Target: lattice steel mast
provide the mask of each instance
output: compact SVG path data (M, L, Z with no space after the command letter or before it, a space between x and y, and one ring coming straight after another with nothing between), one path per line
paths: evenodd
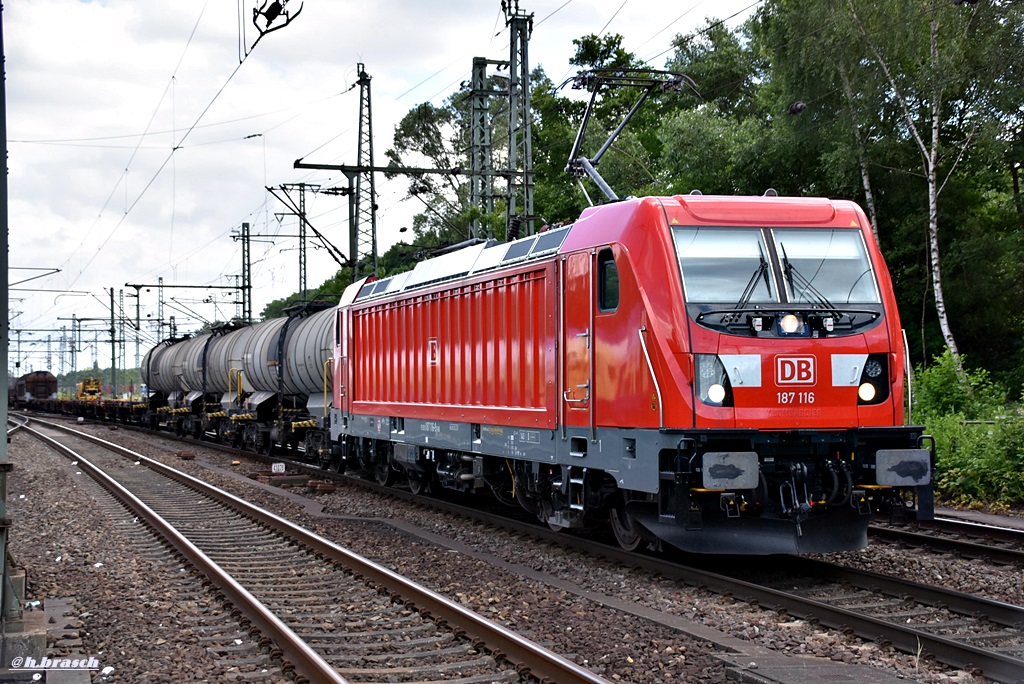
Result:
M503 0L502 8L506 16L506 25L510 28L509 93L508 195L506 227L507 239L511 240L521 234L533 234L533 192L534 184L531 135L530 77L529 73L528 44L533 25L533 15L520 12L518 0L512 0L511 4Z
M485 216L494 212L493 158L492 127L489 98L492 92L487 81L487 65L508 66L508 62L491 60L481 57L474 57L472 70L471 93L470 182L470 205L481 210ZM471 227L470 238L492 237L481 235L482 226L479 218L474 218Z
M352 263L352 282L359 280L360 256L369 256L371 260L369 266L370 274L376 274L378 269L376 222L376 197L373 171L366 170L357 172L354 181L354 196L350 204L350 256ZM370 169L374 166L370 77L365 71L363 62L357 65L358 71L358 84L360 88L360 112L358 132L359 145L356 167Z

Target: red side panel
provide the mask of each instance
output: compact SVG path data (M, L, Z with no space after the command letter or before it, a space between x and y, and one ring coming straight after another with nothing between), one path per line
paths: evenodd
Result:
M351 409L354 413L549 428L555 428L555 268L553 260L436 289L425 288L408 294L353 307L351 315Z

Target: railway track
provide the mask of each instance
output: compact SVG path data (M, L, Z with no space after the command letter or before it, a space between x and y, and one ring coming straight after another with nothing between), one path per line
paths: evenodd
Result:
M958 668L979 672L998 682L1020 682L1024 671L1024 608L933 586L798 557L780 557L769 562L758 559L756 573L736 573L736 568L750 567L750 558L709 558L672 554L658 556L626 552L609 542L551 531L531 520L513 520L501 514L467 507L449 500L426 497L353 477L349 480L394 497L426 505L611 560L772 609L781 610L799 618L810 619L828 627L849 631L866 640L887 643L900 650ZM989 558L996 554L990 548L971 541L965 543L990 549Z
M895 527L887 525L872 525L869 529L869 535L874 539L920 548L939 553L953 554L963 558L979 559L998 564L1024 566L1024 531L1015 529L997 527L947 518L936 518L935 520L917 523L907 527Z
M591 539L549 531L533 521L513 520L496 513L469 508L452 501L418 495L399 489L383 487L361 478L338 476L393 497L415 502L609 559L719 593L812 620L829 627L851 631L864 639L889 643L908 654L933 657L937 662L982 673L994 681L1019 682L1024 668L1024 612L1022 608L938 588L805 559L787 558L772 571L759 560L757 575L739 575L732 570L750 564L734 558L724 568L718 559L698 566L693 556L677 559L624 552L616 546ZM965 540L967 544L988 548L976 541ZM951 549L958 540L949 539ZM252 455L266 461L265 455Z
M541 681L605 683L593 673L460 606L285 520L157 462L96 437L48 422L43 430L24 428L74 459L192 563L199 568L261 635L260 643L301 681L378 681L530 682Z
M864 638L887 643L907 652L930 656L941 662L960 668L979 671L989 678L1001 682L1019 682L1024 672L1024 608L938 587L854 569L808 558L780 557L759 565L756 574L727 569L722 572L742 584L731 590L735 597L758 601L763 606L782 610L799 617L816 619L827 625L850 630Z

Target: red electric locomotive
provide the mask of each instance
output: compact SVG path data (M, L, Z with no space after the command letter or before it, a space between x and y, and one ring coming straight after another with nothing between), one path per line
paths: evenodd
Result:
M337 312L331 436L344 458L375 470L381 482L403 473L415 491L434 485L469 491L488 486L500 499L519 504L555 528L578 527L588 520L606 519L626 549L657 538L694 552L733 553L829 552L862 548L872 512L931 516L934 450L920 428L904 424L904 347L892 284L865 215L851 202L815 198L692 196L629 199L586 210L574 224L508 243L490 241L422 262L412 271L382 280L367 279L348 288Z

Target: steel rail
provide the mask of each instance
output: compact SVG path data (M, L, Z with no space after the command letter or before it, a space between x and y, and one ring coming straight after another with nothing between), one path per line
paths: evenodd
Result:
M363 479L332 473L332 476L405 500L412 501L526 534L533 535L562 546L601 556L630 567L636 567L721 594L728 595L760 605L781 609L797 617L813 619L830 628L849 629L861 638L886 640L898 649L908 653L929 653L938 661L955 667L980 669L988 678L1002 682L1021 682L1020 672L1024 671L1024 660L993 652L901 625L752 583L659 558L623 550L616 546L552 531L533 522L517 521L450 502L414 495L398 489L383 487ZM292 461L293 465L314 470L313 466ZM245 452L255 458L265 457Z
M25 417L17 415L9 415L7 422L10 426L7 431L8 438L17 431L27 426L29 419Z
M1016 627L1024 625L1024 607L918 582L906 580L808 558L793 557L792 561L799 571L811 576L849 584L867 590L878 590L890 596L908 596L914 600L927 605L944 607L954 612L966 615L984 614L988 619L1005 626ZM1024 673L1024 669L1017 672Z
M887 527L871 526L868 533L871 537L879 540L899 543L943 553L954 554L973 559L983 559L993 563L1008 565L1024 565L1024 551L1016 549L1009 549L982 543L950 538L929 534L922 528L918 531Z
M917 522L918 527L923 530L935 529L940 531L1015 543L1024 543L1024 530L1016 528L1001 527L965 519L937 517L932 520Z
M812 619L827 627L844 630L848 629L861 638L869 640L884 640L906 653L927 653L940 662L959 668L978 669L994 681L1016 683L1021 681L1024 660L923 631L907 625L896 623L761 585L666 559L623 550L616 546L549 530L532 522L517 521L450 502L427 498L353 478L358 483L371 489L387 492L398 498L432 506L511 530L531 535L564 547L599 555L626 566L639 568L723 595L727 595L772 609L779 609L799 618ZM970 615L983 608L994 620L1010 626L1024 622L1024 608L917 583L905 583L898 579L876 576L884 580L891 595L905 595L915 586L929 594L921 602L933 602ZM827 572L860 573L862 578L872 574L845 568L838 568ZM827 568L837 568L819 561L816 573L825 573ZM793 557L793 561L804 562L803 558Z
M349 684L341 675L261 602L168 522L109 475L69 447L30 427L24 427L26 431L66 456L77 461L78 465L169 543L212 582L244 616L279 648L295 673L309 681L330 684ZM46 425L65 431L108 448L117 446L68 428L39 421Z
M273 529L287 534L312 550L334 561L392 593L401 597L426 614L444 622L514 663L523 667L539 680L561 684L611 684L607 680L555 653L431 590L421 586L398 574L289 521L187 474L111 442L58 424L45 424L100 445L133 459L170 478L194 489Z

